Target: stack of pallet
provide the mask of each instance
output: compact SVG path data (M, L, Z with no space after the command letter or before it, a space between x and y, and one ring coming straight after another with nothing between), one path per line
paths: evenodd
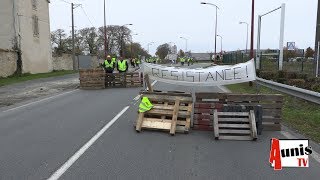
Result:
M175 135L176 132L183 133L188 133L190 128L191 122L191 116L193 105L193 100L191 94L172 93L154 92L143 92L141 97L146 97L150 100L154 107L149 111L143 113L139 113L139 115L136 124L136 131L139 132L143 129L165 131L169 131L171 135Z
M134 72L132 73L113 73L111 74L107 73L106 76L106 87L114 88L119 87L142 87L143 85L143 80L142 73L138 72Z
M104 89L105 87L105 71L101 68L98 68L94 69L81 69L79 70L80 82L80 88L83 89Z
M272 94L235 94L213 93L196 93L196 99L194 113L194 120L193 124L195 129L202 130L213 130L213 126L212 122L215 108L219 112L223 111L224 105L242 106L251 107L262 106L262 126L263 130L272 131L281 131L281 126L280 124L282 115L283 97L282 95Z

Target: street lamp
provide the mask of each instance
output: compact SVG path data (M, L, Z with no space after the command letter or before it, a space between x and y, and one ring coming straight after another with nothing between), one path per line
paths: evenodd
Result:
M239 22L239 24L246 24L247 26L247 31L246 44L246 53L247 55L248 45L248 34L249 24L246 22Z
M217 42L216 44L217 30L218 23L217 16L217 12L219 8L217 5L211 3L201 2L201 4L206 5L210 5L215 7L216 9L216 15L215 30L215 60L213 61L216 61L216 54Z
M147 44L148 48L148 54L149 52L149 46L155 43L156 42L151 42Z
M257 44L256 62L256 69L260 69L260 53L261 35L261 25L262 17L281 9L281 14L280 27L280 31L279 48L279 52L280 50L279 57L279 70L282 70L283 66L283 52L284 36L284 32L285 14L285 6L284 2L281 6L262 15L259 15L258 18L258 27Z
M222 36L218 35L217 36L221 38L221 56L223 51L222 47L222 43L223 39Z
M126 56L125 55L124 48L125 48L123 44L124 44L123 40L124 36L124 31L123 33L122 31L121 41L121 45L122 57ZM126 26L131 26L134 24L125 24L120 27L122 30L123 31L123 28Z
M107 57L107 34L106 30L107 32L106 23L106 0L104 0L104 55L105 55L104 59L108 58Z
M186 41L186 45L185 52L187 52L188 48L188 39L184 37L180 37L180 38L185 40Z

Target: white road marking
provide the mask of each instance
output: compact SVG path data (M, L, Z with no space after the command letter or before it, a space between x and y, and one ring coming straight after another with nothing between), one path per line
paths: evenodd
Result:
M127 106L120 112L107 124L96 134L84 145L71 157L55 172L54 172L48 180L57 180L75 163L95 142L97 140L104 134L106 130L112 126L129 108L129 106Z
M288 132L284 131L280 131L282 132L280 133L288 139L299 139ZM319 163L320 163L320 154L313 150L311 156L312 157Z
M150 85L153 86L159 81L155 81Z
M24 107L25 107L35 104L45 101L56 98L60 96L61 96L72 93L79 90L80 89L75 89L77 90L74 90L60 94L53 96L43 99L36 101L23 105L10 109L3 111L2 112L2 113L12 111L23 108Z

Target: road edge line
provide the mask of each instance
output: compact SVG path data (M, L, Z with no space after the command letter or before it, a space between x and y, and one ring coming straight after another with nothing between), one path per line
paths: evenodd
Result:
M49 180L58 180L74 163L91 147L95 142L97 140L119 119L129 108L131 106L127 106L124 108L108 123L99 131L86 143L73 155L56 171L47 179Z

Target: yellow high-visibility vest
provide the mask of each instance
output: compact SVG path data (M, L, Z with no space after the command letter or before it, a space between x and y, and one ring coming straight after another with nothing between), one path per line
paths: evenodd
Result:
M143 97L139 106L139 112L142 112L140 113L146 112L152 109L153 107L153 105L147 97Z
M126 63L127 61L128 60L124 60L122 61L118 61L118 69L121 71L126 71L127 67Z

